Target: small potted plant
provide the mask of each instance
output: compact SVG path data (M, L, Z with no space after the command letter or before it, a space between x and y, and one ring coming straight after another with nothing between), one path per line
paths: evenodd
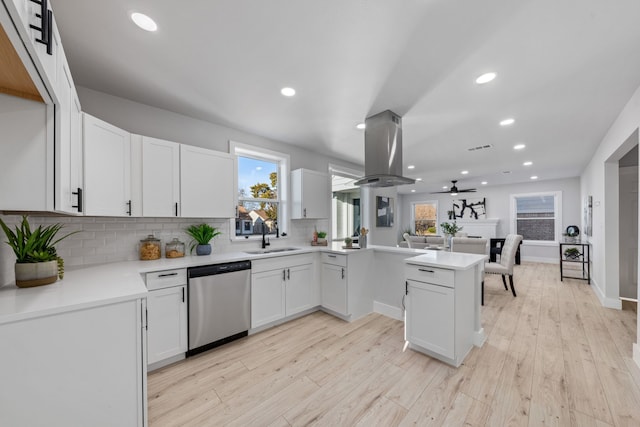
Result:
M346 249L347 248L352 248L352 244L353 240L351 237L346 237L344 240Z
M570 247L566 249L565 248L564 255L566 259L574 260L578 259L581 255L580 251L576 248L574 247Z
M447 247L451 247L451 238L455 236L455 234L463 229L463 226L458 226L454 220L452 223L444 222L440 224L442 231L445 235L445 242L447 243Z
M326 235L327 237L327 232L323 231L318 231L317 236L318 234L318 244L321 245L325 245L327 244Z
M0 225L8 239L6 243L11 247L16 256L15 272L16 286L21 287L31 287L45 285L56 282L58 278L62 279L64 274L64 262L57 254L55 245L62 240L77 232L73 232L54 240L58 232L64 227L60 224L55 224L44 227L42 225L32 230L26 214L19 225L15 227L15 233L0 219Z
M186 232L193 240L190 249L191 253L195 247L197 255L210 255L212 251L210 241L215 237L221 234L221 233L218 229L207 224L203 223L198 225L192 225L187 228Z

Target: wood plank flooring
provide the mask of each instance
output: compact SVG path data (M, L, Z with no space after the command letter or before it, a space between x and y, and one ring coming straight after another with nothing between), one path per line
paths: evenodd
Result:
M375 313L352 323L346 323L320 311L151 373L148 383L149 426L292 426L315 425L338 426L525 426L529 425L586 426L640 426L640 371L630 358L636 337L636 312L604 309L584 281L566 279L560 283L558 265L524 263L515 270L516 299L504 289L498 276L487 276L482 321L489 338L482 348L474 348L460 368L456 369L412 350L403 351L403 323Z

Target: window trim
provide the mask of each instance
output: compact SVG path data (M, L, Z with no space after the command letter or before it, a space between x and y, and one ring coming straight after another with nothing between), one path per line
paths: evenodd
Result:
M229 143L229 152L235 157L235 170L233 183L234 187L234 202L237 209L239 200L238 191L238 157L248 157L268 161L274 161L278 163L278 178L277 199L260 199L257 201L273 201L279 203L278 216L278 225L280 233L285 232L289 235L290 225L289 205L288 201L289 185L290 156L288 154L253 145L245 144L230 140ZM233 242L243 242L256 240L260 240L262 236L239 236L235 235L236 225L235 218L230 218L230 240ZM252 201L253 198L248 198L244 197L242 201Z
M562 230L562 191L544 191L540 192L513 194L510 195L510 233L515 235L517 227L516 199L521 197L554 196L554 241L532 240L523 240L523 244L529 245L546 246L557 246L561 240Z
M439 222L439 202L437 199L422 201L411 201L410 224L412 234L416 235L415 222L415 206L419 204L430 204L435 205L436 211L436 235L442 235Z

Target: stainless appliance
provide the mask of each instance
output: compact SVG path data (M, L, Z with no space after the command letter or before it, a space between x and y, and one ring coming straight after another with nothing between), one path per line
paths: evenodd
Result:
M250 325L250 275L251 261L240 261L236 262L188 268L188 297L189 301L188 348L187 357L242 337L247 336Z
M389 110L387 110L365 119L365 176L354 184L357 185L366 185L374 187L387 187L408 184L413 184L416 180L402 176L402 121L401 117Z

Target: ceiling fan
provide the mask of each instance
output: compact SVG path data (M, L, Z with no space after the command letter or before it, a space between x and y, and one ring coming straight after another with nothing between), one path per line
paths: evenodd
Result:
M449 190L436 192L431 193L431 194L442 193L447 193L452 195L453 196L457 195L459 193L471 192L475 192L478 190L474 189L463 189L461 190L456 187L457 180L452 180L452 185Z

